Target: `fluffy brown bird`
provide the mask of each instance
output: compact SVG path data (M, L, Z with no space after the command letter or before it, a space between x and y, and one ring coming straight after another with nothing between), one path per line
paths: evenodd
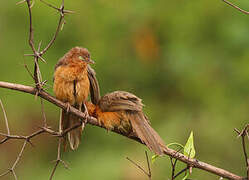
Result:
M89 91L94 92L90 95L93 103L97 101L98 97L94 93L99 91L98 88L98 84L96 79L94 70L90 68L89 64L95 63L91 60L89 51L85 48L78 47L74 47L68 52L59 60L55 66L53 90L57 99L69 104L72 106L81 110L89 95ZM68 139L71 149L75 150L79 145L81 138L82 131L84 127L84 124L81 125L83 126L73 130L68 133ZM61 119L62 124L61 125L63 130L67 129L80 122L80 119L64 110L62 110ZM88 109L84 108L86 113ZM66 144L66 138L65 141Z
M90 115L98 119L99 123L105 127L110 130L116 128L128 134L136 133L134 134L141 139L141 141L145 143L147 147L157 155L162 155L164 150L165 146L164 142L155 130L151 127L148 119L145 115L142 110L143 107L142 100L136 96L130 93L122 91L114 91L116 92L109 93L104 96L100 99L96 105L89 102L86 103L87 108Z

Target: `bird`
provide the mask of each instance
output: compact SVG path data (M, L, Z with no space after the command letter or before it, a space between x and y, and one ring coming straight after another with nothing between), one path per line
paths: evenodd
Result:
M99 100L98 93L94 92L99 92L99 88L97 80L95 75L95 71L90 67L90 64L94 64L94 61L92 60L88 49L80 47L74 47L66 53L63 57L59 59L54 69L53 84L53 90L56 98L67 104L68 106L67 110L61 110L61 127L62 131L63 131L75 125L80 123L81 121L78 117L68 112L70 107L70 105L80 110L84 109L83 113L84 112L88 115L87 109L85 105L90 91L91 93L91 99L94 104ZM68 140L71 149L73 150L77 149L80 143L81 139L81 135L84 128L84 123L82 123L82 126L75 129L67 133ZM64 148L66 147L67 141L64 137Z
M128 92L122 91L115 91L105 95L98 100L98 103L94 104L91 102L87 101L86 105L89 115L95 117L98 121L99 125L104 126L108 130L118 129L121 132L125 133L129 135L134 135L140 139L147 147L157 155L163 155L164 149L166 147L164 142L158 134L151 126L150 122L147 117L143 112L143 107L142 100L133 94Z

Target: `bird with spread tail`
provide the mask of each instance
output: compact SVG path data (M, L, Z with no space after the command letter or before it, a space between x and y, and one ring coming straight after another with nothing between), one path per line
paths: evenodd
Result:
M89 115L94 117L98 120L99 124L105 127L106 129L111 130L115 128L124 133L137 136L151 151L158 155L163 155L164 148L166 148L164 142L155 130L152 128L148 119L142 110L143 107L142 100L136 96L130 93L122 91L115 91L105 95L99 99L97 103L86 102L87 107ZM95 92L96 95L100 92Z
M94 70L88 65L95 63L91 59L89 51L85 48L78 47L74 47L68 52L60 59L55 66L54 75L54 79L53 90L55 94L56 98L66 103L68 103L68 107L72 106L79 109L79 110L84 109L85 114L88 114L87 109L85 105L90 91L91 93L91 100L95 105L99 98L95 92L99 92L99 89L97 81ZM62 110L61 115L61 125L62 131L80 123L80 119L76 116L70 113L66 110ZM81 135L84 127L84 123L82 123L82 126L75 129L67 133L69 144L72 150L77 149L80 143L81 139ZM66 138L64 138L64 144L66 147Z

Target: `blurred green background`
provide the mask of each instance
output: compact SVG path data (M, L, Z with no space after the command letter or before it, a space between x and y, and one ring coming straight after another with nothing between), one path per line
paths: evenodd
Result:
M194 133L197 158L203 161L244 176L245 172L241 143L233 129L237 128L241 129L248 121L249 97L249 22L247 16L226 5L222 1L196 0L189 1L143 0L111 0L73 1L65 0L66 9L73 10L77 13L66 17L66 23L57 40L44 57L48 63L39 63L44 79L48 80L48 91L52 94L52 79L54 66L59 58L72 47L77 46L88 47L96 64L92 67L96 70L101 89L101 95L116 90L123 90L131 92L142 98L145 105L144 110L149 117L153 126L163 138L167 144L174 142L185 144L192 129ZM66 170L59 166L54 179L91 179L126 180L130 179L141 180L147 177L126 159L127 156L145 167L146 163L144 153L145 147L128 139L96 127L88 126L83 133L82 144L76 152L68 151L63 154L63 159L68 162L71 169ZM33 86L33 82L24 67L25 63L33 70L33 59L22 54L31 52L27 42L28 34L28 16L26 4L15 5L16 1L0 1L0 80L4 81L20 83ZM5 89L0 89L0 97L4 103L12 133L26 135L36 130L38 126L42 125L40 102L31 95ZM50 162L56 158L57 140L43 134L33 140L35 147L28 147L18 165L16 172L20 179L48 179L54 164ZM37 0L33 8L34 29L36 46L42 39L43 47L47 44L55 30L59 15L53 10ZM0 173L10 167L21 148L21 142L15 141L10 141L6 144L0 146ZM151 166L153 179L170 179L171 172L169 157L164 157ZM45 108L48 122L52 127L57 128L59 109L46 101ZM194 169L191 179L217 179L219 178L201 170ZM240 0L235 3L245 9L249 9L248 0ZM0 117L0 131L6 133L2 111ZM60 1L49 1L59 6ZM12 175L1 179L13 179Z

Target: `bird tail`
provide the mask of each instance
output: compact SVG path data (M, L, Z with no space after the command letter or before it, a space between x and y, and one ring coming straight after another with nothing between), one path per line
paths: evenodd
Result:
M159 155L163 155L163 151L165 147L166 147L164 142L155 130L151 127L147 118L143 113L144 112L129 112L130 120L133 130L141 140L143 142L144 142L147 147L156 154Z
M80 144L83 127L81 126L74 129L67 133L67 139L66 138L65 136L64 141L64 149L66 149L67 144L67 140L68 140L70 147L72 150L76 150ZM72 114L67 112L64 110L62 110L61 119L61 127L62 131L63 131L76 125L82 122L81 121L77 116L76 116Z

